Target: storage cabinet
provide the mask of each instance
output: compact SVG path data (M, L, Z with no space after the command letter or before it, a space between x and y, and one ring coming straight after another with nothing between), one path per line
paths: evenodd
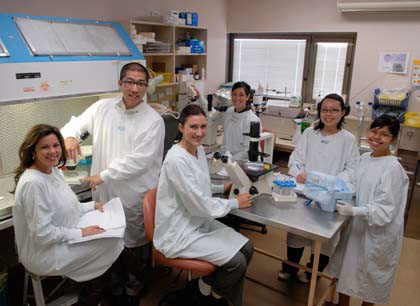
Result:
M404 217L404 223L406 226L409 211L413 195L414 188L416 181L417 171L418 153L414 151L410 151L401 149L399 149L397 155L399 159L401 164L406 171L406 173L409 179L409 186L407 199Z
M409 211L412 200L414 188L416 182L418 166L418 158L420 146L420 129L411 127L404 126L403 124L399 138L397 157L399 158L401 164L406 171L409 178L409 187L406 206L404 218L404 223L406 226Z
M175 69L186 65L192 67L194 64L201 78L205 78L206 77L201 75L203 70L207 72L207 57L206 53L207 47L207 29L201 27L177 25L172 25L143 21L130 21L130 29L134 27L137 33L146 32L151 32L155 33L155 40L170 43L170 47L169 52L143 52L148 67L156 72L166 72L171 73L171 83L175 83L174 75L176 70ZM176 50L176 42L189 37L193 37L204 42L204 53L199 53L183 54Z

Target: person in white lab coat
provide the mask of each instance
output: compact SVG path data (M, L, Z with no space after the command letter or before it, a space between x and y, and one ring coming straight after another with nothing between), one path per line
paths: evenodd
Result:
M235 306L242 305L242 295L245 273L252 256L253 248L252 243L244 236L214 219L227 215L233 209L250 207L251 203L251 198L249 194L241 194L235 199L212 198L212 193L221 193L229 191L231 184L220 185L212 185L204 149L201 144L205 136L207 121L203 109L197 105L189 105L182 110L180 117L178 141L168 152L162 168L158 186L153 245L168 258L186 258L199 259L212 263L218 267L212 275L198 279L198 290L203 295L212 296L219 299L220 305L224 305L220 296L226 297Z
M20 260L27 270L38 275L59 275L66 276L78 282L90 281L85 283L79 297L79 305L97 306L109 276L108 270L124 248L123 240L119 238L98 239L76 244L69 244L70 240L92 235L100 234L105 231L96 226L91 226L83 228L76 228L80 218L85 213L94 209L103 210L101 202L80 203L76 196L65 181L62 172L56 167L65 165L66 159L64 140L58 129L49 125L41 124L33 127L27 134L19 150L20 164L16 171L15 180L16 184L15 193L16 202L13 208L13 220L16 243Z
M345 203L337 204L337 210L339 214L353 216L351 223L346 229L327 269L330 274L338 278L337 290L339 294L339 306L349 306L350 296L363 300L363 306L389 303L392 288L398 264L403 242L404 216L408 190L409 180L403 168L397 159L390 151L390 145L397 139L400 126L399 121L394 117L384 114L373 121L368 134L368 142L372 152L365 153L361 157L354 175L353 179L356 190L356 202L355 206Z
M260 122L260 129L262 132L262 126L259 117L254 112L251 107L250 101L251 95L251 87L246 82L240 81L233 84L231 95L231 99L234 107L229 107L223 115L223 128L224 132L223 141L223 146L225 150L230 152L233 160L248 160L248 154L250 139L250 137L243 134L250 132L250 122ZM197 90L196 90L203 108L207 106L207 101L203 98Z
M131 275L127 278L139 285L126 285L125 291L133 292L133 286L140 289L142 285L132 279L136 274L139 279L144 273L139 272L149 263L150 246L147 242L144 231L142 202L147 191L157 186L158 177L163 157L164 137L165 132L163 119L143 100L148 86L149 76L146 68L138 63L129 63L122 67L118 84L122 93L122 97L101 100L93 104L78 117L74 117L61 129L69 155L72 159L80 150L79 142L86 133L92 134L93 140L93 157L90 177L81 180L90 182L93 191L93 198L105 202L115 197L119 197L122 202L126 217L127 228L124 235L125 249L121 263L127 266L123 269ZM123 290L114 288L115 295L121 295Z
M260 120L251 108L250 100L251 94L251 87L246 82L240 81L233 84L231 96L233 107L228 108L223 118L224 133L223 140L223 144L232 155L232 159L236 160L241 159L248 160L248 153L250 141L250 137L243 134L250 132L250 122L259 122L261 131L262 131L262 126Z
M329 94L323 98L321 102L317 105L317 109L319 121L314 127L307 128L302 135L290 157L288 165L289 169L289 174L295 177L298 183L305 183L306 179L306 173L310 171L317 171L332 175L337 176L348 182L356 166L359 157L359 153L354 136L350 133L342 128L345 116L348 114L348 110L341 96L334 94ZM298 264L303 254L304 246L311 245L312 241L294 234L287 234L287 256L289 260ZM323 271L326 266L333 251L339 240L339 234L330 242L322 246L319 265L319 271ZM288 265L284 264L283 269L279 274L279 279L286 280L292 276L297 274L298 269ZM310 272L303 275L298 275L298 280L305 283L310 279ZM313 254L307 266L312 268L313 260Z

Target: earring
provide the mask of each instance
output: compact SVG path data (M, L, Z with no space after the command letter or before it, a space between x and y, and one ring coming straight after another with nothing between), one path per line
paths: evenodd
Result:
M32 159L35 160L35 155L34 156L33 154Z

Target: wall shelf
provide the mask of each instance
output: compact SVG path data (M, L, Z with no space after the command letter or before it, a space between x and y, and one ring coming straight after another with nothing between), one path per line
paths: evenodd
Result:
M186 54L178 53L174 55L179 56L205 56L208 54L204 53L194 53Z
M169 42L171 45L171 53L143 53L146 59L147 68L151 69L156 72L169 72L172 76L172 80L174 80L175 68L186 66L194 67L200 75L203 67L206 72L207 70L207 53L195 54L196 53L187 54L176 54L176 42L187 37L194 37L203 42L207 51L207 29L202 27L179 25L172 25L155 22L134 20L129 23L130 28L129 32L134 28L137 33L144 32L151 32L155 33L155 40L158 41Z
M175 54L171 53L144 53L143 51L143 54L145 57L150 56L172 56Z

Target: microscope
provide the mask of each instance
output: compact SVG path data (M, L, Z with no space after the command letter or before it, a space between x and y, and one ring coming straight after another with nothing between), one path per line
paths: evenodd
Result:
M232 187L230 193L229 198L236 198L237 195L241 193L249 193L253 197L263 193L270 195L272 194L272 183L274 179L274 171L278 169L278 165L271 164L272 160L273 144L273 133L264 133L260 134L260 122L251 122L250 127L250 133L244 134L250 137L250 145L248 153L249 161L234 161L226 155L223 155L218 152L214 153L214 159L223 165L232 183ZM259 143L264 140L264 152L259 152ZM258 161L258 157L260 157L265 161ZM271 152L271 155L265 152Z
M207 130L205 138L203 140L203 145L209 147L210 149L215 146L217 145L217 139L218 129L219 127L222 123L223 116L221 112L217 111L213 108L213 96L214 95L211 94L207 95L207 106L208 107L204 108L207 114Z

